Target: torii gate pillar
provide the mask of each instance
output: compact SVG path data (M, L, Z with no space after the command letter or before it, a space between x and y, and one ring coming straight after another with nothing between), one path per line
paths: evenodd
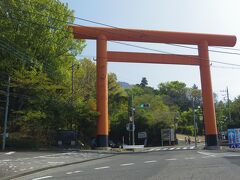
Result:
M200 61L200 72L201 80L203 108L203 114L205 126L205 140L208 147L209 148L218 146L218 140L217 134L218 136L217 130L216 119L214 103L214 99L213 95L212 88L211 76L209 59L208 46L208 42L206 41L202 41L198 46L198 50Z
M99 114L97 126L97 135L96 139L97 141L97 145L100 147L108 147L108 133L109 129L108 124L109 124L108 113L108 84L107 63L107 40L105 36L100 34L97 38L97 110Z

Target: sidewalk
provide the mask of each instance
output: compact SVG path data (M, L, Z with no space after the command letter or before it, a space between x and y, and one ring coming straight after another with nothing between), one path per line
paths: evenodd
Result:
M109 153L103 153L95 151L83 152L79 151L63 152L17 152L11 151L13 152L1 152L0 155L0 179L10 179L23 175L28 174L47 169L57 167L73 164L92 160L113 156L115 154Z

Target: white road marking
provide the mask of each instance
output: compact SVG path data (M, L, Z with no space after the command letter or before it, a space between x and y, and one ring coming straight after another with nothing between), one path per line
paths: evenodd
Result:
M15 151L12 151L4 154L9 155L16 153L15 152Z
M9 159L5 159L7 160L2 160L2 162L8 162L12 160Z
M178 147L177 146L176 150L180 150L182 148Z
M168 161L178 160L176 158L173 158L169 159L164 159Z
M155 160L152 160L148 161L143 162L145 163L154 163L158 161Z
M210 153L198 151L199 154L202 154L208 156L214 157L216 156L212 153Z
M124 164L119 165L121 166L129 166L135 164L133 163L128 163Z
M167 150L169 148L164 148L161 150Z
M168 150L174 150L176 148L174 147L173 147Z
M195 149L195 146L191 146L190 149Z
M46 155L33 157L34 158L57 158L57 156L62 155L60 156L69 155L73 155L78 153L74 152L69 152L67 153L59 153Z
M98 170L110 168L109 166L104 166L102 167L95 168L93 169Z
M72 173L79 173L84 171L75 171Z
M184 159L188 160L192 160L196 158L194 157L188 157Z
M84 171L74 171L72 172L68 172L65 174L69 175L79 173Z
M158 149L154 149L157 151L161 150L161 148L156 148Z
M205 159L206 158L211 158L213 156L202 156L201 158Z
M154 148L150 149L147 151L154 151L156 149Z
M52 176L45 176L41 177L32 179L33 180L39 180L43 179L52 178Z
M183 147L184 148L181 148L185 150L189 148L187 147Z

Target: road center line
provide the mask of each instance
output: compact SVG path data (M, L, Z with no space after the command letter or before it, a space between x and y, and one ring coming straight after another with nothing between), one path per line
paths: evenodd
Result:
M192 160L196 158L194 157L188 157L184 159L188 160Z
M110 168L109 166L104 166L102 167L95 168L93 169L98 170Z
M166 159L164 160L171 161L178 160L176 158L172 158L170 159Z
M68 172L65 174L69 175L79 173L84 171L74 171L72 172Z
M32 179L33 180L39 180L43 179L52 178L52 176L43 176L45 177L41 177Z
M121 166L127 166L134 165L134 163L128 163L124 164L119 165Z
M156 160L152 160L150 161L146 161L143 163L153 163L158 162Z

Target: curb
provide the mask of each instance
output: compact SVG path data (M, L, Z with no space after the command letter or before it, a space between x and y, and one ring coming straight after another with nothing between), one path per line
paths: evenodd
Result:
M110 155L103 157L96 158L80 161L73 162L64 164L62 164L54 166L46 167L38 169L31 171L30 171L23 173L11 176L5 177L4 176L3 180L9 180L21 177L32 174L43 171L56 168L67 166L71 165L78 164L82 163L96 160L101 159L112 157L117 155L118 154L114 154Z

